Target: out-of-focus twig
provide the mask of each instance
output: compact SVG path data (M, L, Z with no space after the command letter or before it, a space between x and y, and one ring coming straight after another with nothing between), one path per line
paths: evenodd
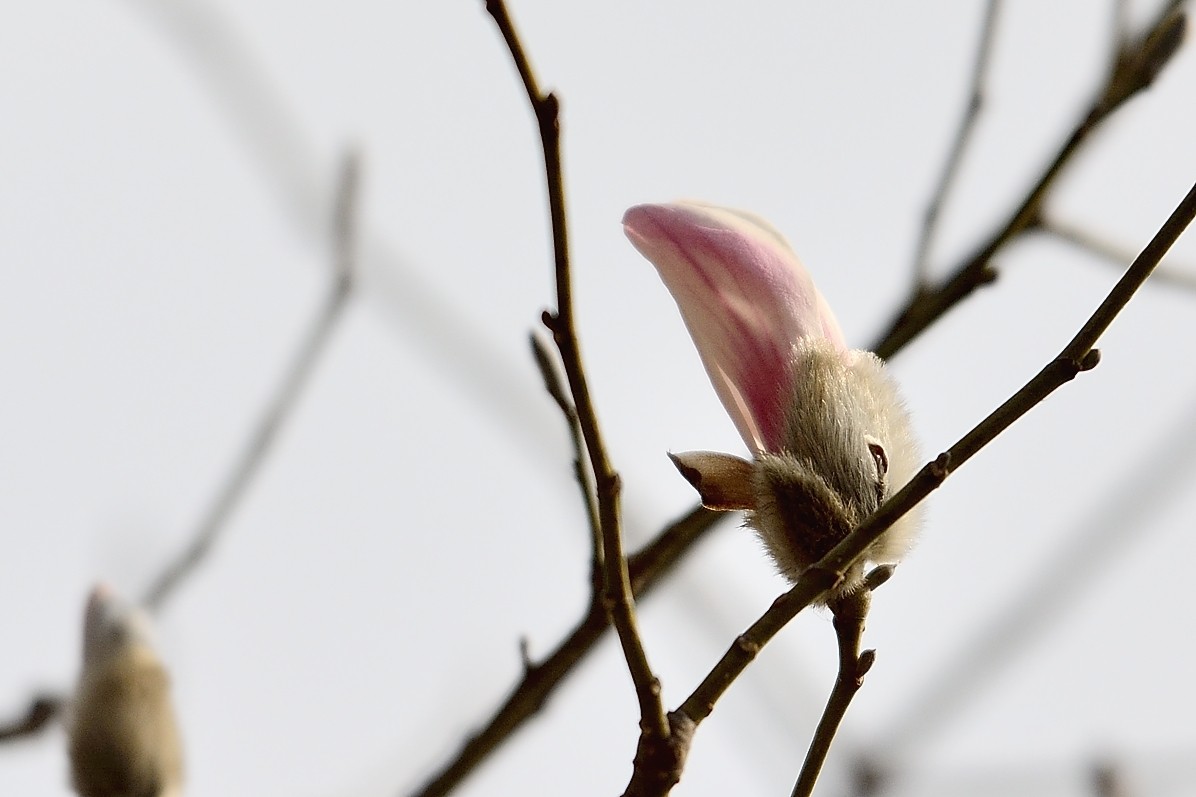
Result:
M1059 176L1095 130L1130 98L1151 85L1179 47L1186 27L1185 15L1177 8L1183 0L1171 0L1145 33L1127 44L1118 54L1114 68L1089 109L1064 143L1054 158L1010 217L970 256L946 278L933 287L918 286L872 348L882 358L888 359L936 320L982 285L989 283L997 276L991 262L997 253L1019 236L1040 226L1043 205Z
M1196 188L1195 184L1083 326L1057 356L1018 391L945 452L922 468L904 488L884 502L878 510L802 575L792 589L775 600L772 606L740 636L682 705L669 716L676 723L692 730L712 712L714 705L763 648L795 615L841 583L848 568L898 519L937 488L950 475L1028 411L1080 373L1094 368L1100 360L1094 345L1196 215ZM655 793L667 794L667 787Z
M205 0L126 0L161 31L165 40L211 95L215 108L222 112L301 239L323 242L328 232L324 204L328 184L326 158L269 73L258 53L219 5ZM536 387L518 377L520 371L510 357L495 347L474 319L461 311L454 299L424 277L416 264L409 263L389 238L364 223L358 237L360 244L356 292L387 309L386 317L401 333L419 341L418 352L475 404L478 410L496 419L495 428L510 434L523 449L533 444L544 451L556 440L540 412Z
M1132 255L1122 248L1090 231L1068 224L1053 218L1044 219L1041 227L1042 231L1121 268L1132 260ZM1151 276L1151 282L1165 284L1190 290L1196 290L1196 270L1181 267L1171 263L1169 258L1162 263Z
M969 89L969 98L956 135L950 149L941 174L926 211L915 254L913 270L916 293L925 290L929 282L928 271L928 259L938 227L939 215L955 182L963 156L969 144L984 101L984 85L991 61L991 54L1001 0L988 0L982 24L978 46Z
M241 499L255 477L297 401L321 353L343 313L353 285L355 245L352 235L356 216L358 169L357 155L351 154L346 157L335 209L333 252L335 267L332 285L309 329L305 332L295 357L212 503L205 512L188 546L177 559L168 565L147 591L141 602L150 612L157 612L186 578L199 566L215 544Z
M334 281L326 298L302 340L296 356L274 395L211 504L205 511L186 549L162 570L142 599L142 603L150 612L157 612L201 564L213 547L265 459L303 390L319 356L343 312L352 289L354 279L356 206L359 161L356 153L349 153L345 159L335 210L333 243ZM65 699L52 695L39 695L34 698L23 716L0 727L0 743L39 732L60 712Z

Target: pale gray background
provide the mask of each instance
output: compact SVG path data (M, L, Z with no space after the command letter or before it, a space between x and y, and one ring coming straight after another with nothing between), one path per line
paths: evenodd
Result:
M352 141L365 151L362 287L266 469L210 561L160 619L162 649L174 672L193 795L392 795L419 782L491 708L518 675L521 634L535 656L551 648L584 609L588 548L561 418L539 387L525 337L552 296L539 146L521 88L482 2L40 1L0 9L0 606L0 710L17 713L35 688L65 688L75 676L83 597L99 577L135 595L185 542L272 389L329 280L327 226L339 154ZM907 291L917 226L964 101L982 3L511 2L541 79L562 93L580 330L599 412L624 481L629 540L634 546L694 502L664 451L743 448L710 388L667 291L623 238L618 221L627 205L689 196L752 209L788 234L857 346L873 340ZM1063 389L952 478L932 500L920 546L877 597L866 640L880 655L833 751L822 793L837 794L851 753L892 754L905 766L907 794L1086 794L1089 766L1103 755L1123 764L1134 794L1196 794L1191 584L1196 434L1196 293L1148 285L1102 342L1102 366ZM1118 276L1109 264L1042 237L1022 240L1000 258L1001 282L976 295L892 361L930 454L947 447L1061 348ZM1002 14L987 111L933 259L941 274L1011 209L1087 104L1108 61L1113 16L1107 2L1019 2ZM833 635L826 613L809 613L783 632L701 727L678 795L788 794L834 671ZM1153 90L1117 115L1067 175L1049 210L1136 252L1196 178L1196 49L1187 48ZM611 638L535 721L460 794L614 794L625 785L635 744L635 700ZM680 702L731 641L784 588L748 533L725 524L642 610L642 630L670 707ZM1032 612L1039 624L937 721L920 722L919 707L958 656L1034 584L1047 573L1076 582ZM63 733L57 730L0 750L0 792L16 795L67 794ZM1176 247L1177 268L1196 266L1196 239ZM1111 528L1119 535L1098 549L1077 542ZM1153 14L1153 3L1130 4L1135 23Z

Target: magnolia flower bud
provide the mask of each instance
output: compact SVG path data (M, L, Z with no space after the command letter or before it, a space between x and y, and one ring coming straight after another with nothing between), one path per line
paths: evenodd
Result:
M670 456L682 474L698 491L707 507L718 510L747 510L747 523L756 529L782 574L792 581L823 556L915 474L919 459L907 412L880 359L870 352L848 349L834 315L784 238L764 220L743 212L694 202L633 207L624 215L624 230L635 247L653 264L676 301L717 394L754 457L750 461L728 454L697 451ZM865 561L895 564L907 550L918 527L916 510L903 517L865 552ZM861 584L863 563L848 572L841 594Z
M82 797L178 797L181 793L182 769L180 742L169 694L169 676L151 645L149 622L143 611L119 598L106 585L99 585L90 594L85 616L83 666L74 703L69 745L73 786Z

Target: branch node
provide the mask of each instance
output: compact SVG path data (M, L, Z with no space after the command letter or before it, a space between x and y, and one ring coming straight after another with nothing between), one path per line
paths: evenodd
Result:
M538 100L536 104L536 114L541 125L547 125L555 130L559 128L560 100L556 93L550 91Z
M675 711L667 714L667 733L663 737L645 728L641 733L634 761L634 772L622 797L647 797L651 795L667 795L680 779L697 724L684 712Z
M559 333L559 315L548 310L543 310L541 316L541 323L556 337Z
M762 646L759 643L748 638L742 634L736 637L734 644L737 648L751 656L757 655Z
M1077 363L1079 372L1083 372L1091 370L1099 364L1101 357L1100 350L1093 348L1088 351Z

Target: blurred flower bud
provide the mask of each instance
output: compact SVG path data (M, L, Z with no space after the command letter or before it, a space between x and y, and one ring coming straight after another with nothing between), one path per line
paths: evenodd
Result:
M177 797L181 794L182 756L179 738L170 698L169 676L152 647L148 619L140 609L118 597L110 588L101 584L92 591L86 608L84 628L83 665L74 702L69 744L73 786L82 797Z

